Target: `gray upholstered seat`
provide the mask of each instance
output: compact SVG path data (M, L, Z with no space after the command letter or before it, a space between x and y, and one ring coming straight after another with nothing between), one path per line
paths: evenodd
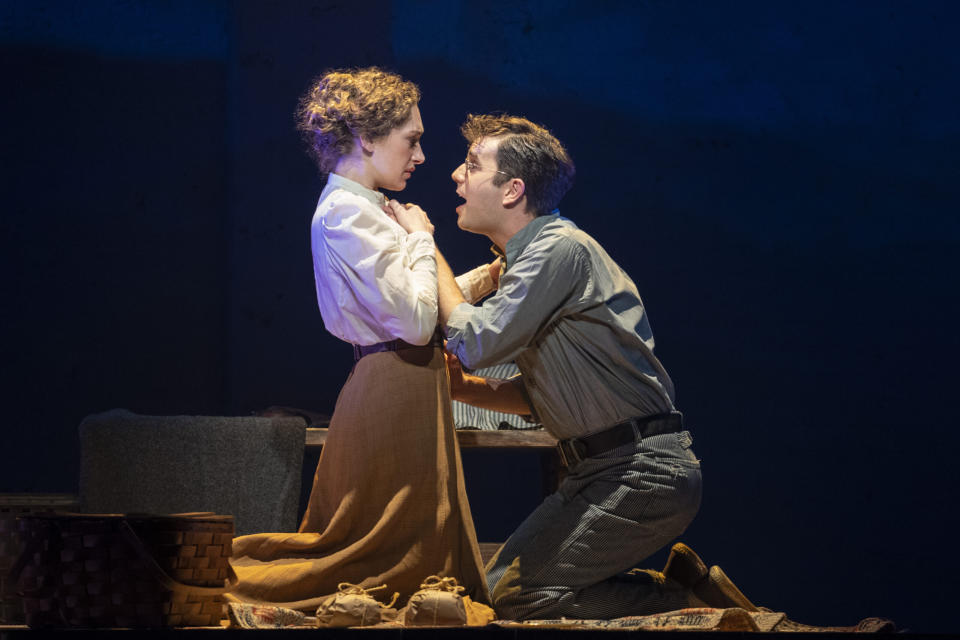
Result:
M234 515L236 535L260 532L295 531L297 526L306 424L299 418L277 417L148 416L117 409L85 417L79 428L81 445L80 492L81 510L93 513L172 513L194 511L210 511Z

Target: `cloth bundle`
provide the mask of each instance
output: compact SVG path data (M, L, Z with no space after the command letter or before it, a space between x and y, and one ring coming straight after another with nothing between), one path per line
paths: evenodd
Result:
M247 629L315 626L325 627L417 626L421 627L482 626L495 620L494 611L488 606L475 602L468 596L462 595L464 589L455 578L431 575L421 583L421 589L413 594L406 605L399 612L394 606L400 594L394 593L389 603L384 604L376 600L371 593L386 588L386 584L367 589L350 583L339 583L337 593L326 598L317 609L315 617L307 616L302 612L282 607L230 602L227 607L230 627Z
M404 613L404 626L461 626L467 624L467 615L463 596L459 594L465 589L458 585L454 578L441 578L437 576L430 576L421 585L421 589L412 596L406 606Z
M364 627L394 621L398 618L398 611L393 607L399 595L395 592L389 604L383 605L371 596L370 592L386 588L386 585L366 589L350 583L339 583L338 588L339 592L325 600L316 611L316 624L320 627Z

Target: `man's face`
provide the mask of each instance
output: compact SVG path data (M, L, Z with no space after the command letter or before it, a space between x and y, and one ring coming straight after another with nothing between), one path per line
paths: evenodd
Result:
M454 170L451 176L457 186L456 193L466 201L455 209L458 215L458 226L464 230L489 236L496 231L502 220L504 194L509 183L498 186L493 184L494 178L500 174L496 160L499 138L480 138L469 147L466 160Z

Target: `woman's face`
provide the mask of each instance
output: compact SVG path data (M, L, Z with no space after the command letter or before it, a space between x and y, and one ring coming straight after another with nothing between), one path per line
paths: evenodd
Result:
M407 181L415 170L416 165L423 164L425 157L419 141L424 131L418 106L414 106L408 119L401 125L395 128L385 137L373 142L370 146L372 152L369 158L368 169L374 189L384 189L392 191L400 191L404 189Z

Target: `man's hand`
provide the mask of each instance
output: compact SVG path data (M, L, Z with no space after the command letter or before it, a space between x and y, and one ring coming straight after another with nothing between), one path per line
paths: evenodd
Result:
M464 373L460 362L456 356L445 352L446 363L449 376L451 399L490 410L521 415L529 415L532 411L521 388L522 382L519 376L509 379L486 378Z
M384 211L409 233L416 231L425 231L431 235L434 235L434 226L429 219L425 211L418 206L410 203L404 205L395 200L390 200L384 207Z
M461 363L456 356L445 351L444 352L450 383L450 391L451 399L460 401L464 394L466 385Z

